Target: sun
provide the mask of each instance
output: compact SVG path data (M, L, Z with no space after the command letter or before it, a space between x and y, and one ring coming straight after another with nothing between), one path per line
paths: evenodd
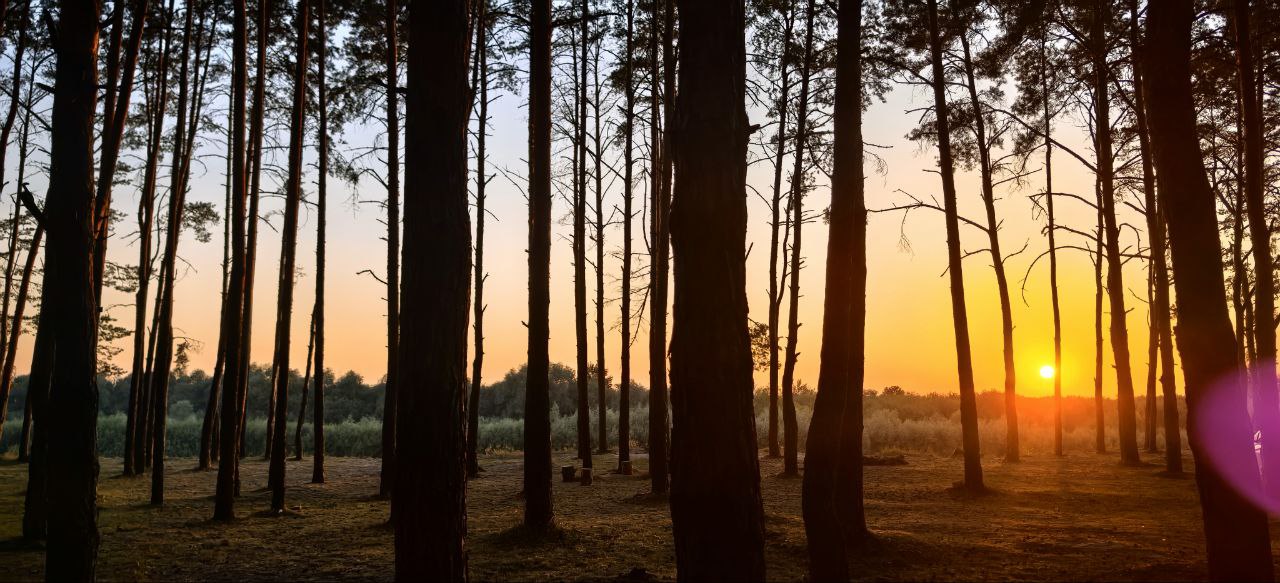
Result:
M1044 365L1040 367L1039 372L1040 376L1045 379L1050 379L1054 377L1056 371L1052 365Z

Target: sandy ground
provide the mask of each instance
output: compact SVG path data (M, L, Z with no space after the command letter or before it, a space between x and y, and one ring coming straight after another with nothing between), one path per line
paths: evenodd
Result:
M909 466L867 467L867 516L877 538L854 561L857 580L1200 580L1207 576L1194 480L1163 475L1159 466L1123 468L1110 456L1079 454L1060 459L1033 456L1016 465L985 461L990 494L972 499L949 488L963 473L959 459L908 456ZM245 494L237 502L235 523L211 523L214 472L195 472L193 460L172 460L165 507L149 507L149 478L121 478L119 460L104 460L99 488L101 543L98 573L101 580L390 580L393 571L392 531L385 525L389 504L375 498L379 459L328 458L327 485L309 485L311 459L288 463L288 502L292 512L281 518L267 517L266 463L252 458L242 467ZM640 496L649 489L646 478L604 474L592 486L555 482L555 513L561 534L549 540L530 540L515 529L521 518L519 453L485 456L483 476L468 486L470 567L473 580L619 580L638 568L659 580L674 579L674 557L667 503ZM799 480L779 478L780 460L764 459L762 469L767 529L768 576L772 580L797 581L804 577L806 563ZM21 464L0 460L0 581L41 579L44 553L18 543L26 470ZM617 463L612 456L597 456L597 468L611 468ZM556 463L567 463L571 453L556 453Z

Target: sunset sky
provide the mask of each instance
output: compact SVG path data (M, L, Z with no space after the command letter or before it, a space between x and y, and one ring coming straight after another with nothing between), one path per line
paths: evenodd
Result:
M943 216L933 211L917 210L904 222L901 212L874 214L869 217L866 389L897 385L916 392L956 391L955 353L947 281ZM381 186L369 179L355 187L331 178L328 257L327 364L338 375L350 368L375 384L385 373L385 287L363 271L385 272L385 250ZM494 380L526 360L527 208L522 192L501 174L490 182L486 242L485 381ZM1007 262L1014 307L1019 392L1031 396L1050 394L1053 384L1039 373L1053 358L1047 258L1035 266L1022 293L1021 283L1031 261L1048 248L1041 230L1045 223L1028 197L1043 189L1043 174L1035 173L1019 188L1001 187L997 206L1004 223L1001 240L1007 254L1028 247ZM869 148L884 159L883 173L868 161L866 182L868 208L883 208L907 202L900 189L922 197L941 195L934 148L904 138L918 119L909 110L922 106L929 97L917 89L901 86L865 114L864 139L885 148ZM203 344L192 356L192 367L210 369L216 353L222 249L220 224L213 242L201 244L185 233L180 252L187 263L180 271L176 294L175 333ZM1094 280L1091 258L1079 250L1064 250L1060 257L1064 347L1062 374L1066 394L1084 395L1093 393ZM1001 388L1003 381L999 307L988 253L966 259L965 275L978 390ZM827 226L819 221L805 225L798 382L817 383ZM575 351L569 205L558 192L554 209L551 353L553 361L573 363ZM263 215L273 226L263 226L258 262L252 361L269 363L273 339L281 199L264 198ZM522 95L501 94L491 108L490 165L518 176L525 174L526 112ZM314 287L315 208L307 205L300 225L298 286L293 319L292 368L302 369ZM748 290L753 320L767 320L769 211L757 196L750 194ZM1141 388L1146 368L1145 263L1132 259L1124 270L1135 383ZM619 211L607 233L607 367L616 380L619 358L618 305L622 230ZM214 201L221 210L224 193L221 138L205 137L191 199ZM127 216L110 244L112 260L136 265L136 186L117 186L114 204ZM1058 154L1054 170L1056 190L1093 197L1093 176L1068 155ZM982 219L977 174L958 173L961 212ZM1064 199L1058 204L1061 223L1092 232L1095 214L1079 202ZM1058 120L1057 138L1092 158L1078 116ZM132 327L133 296L112 291L104 303L122 324ZM632 354L636 381L647 385L647 323L640 329ZM648 263L644 255L647 217L637 217L634 227L637 266ZM772 174L767 164L755 164L747 181L767 193ZM962 225L964 250L985 249L985 234ZM821 209L829 203L825 180L805 201L806 209ZM367 145L376 139L369 129L348 128L346 143ZM1120 205L1121 219L1146 231L1140 215ZM1122 229L1123 245L1135 251L1139 244L1135 229ZM117 364L128 369L131 340L124 338ZM1108 345L1105 378L1108 393L1116 386ZM28 366L31 338L26 336L19 355L20 371ZM608 204L621 206L621 186L614 180ZM310 167L306 184L308 200L314 200L315 169ZM1063 233L1060 244L1081 245L1080 237ZM766 121L761 111L750 111L753 124ZM757 385L767 385L767 375L757 372ZM590 306L590 332L594 335L594 305ZM567 167L567 150L554 163ZM589 298L594 298L594 276L589 277ZM645 167L636 165L640 189ZM590 359L597 359L592 338ZM644 282L636 280L638 298Z

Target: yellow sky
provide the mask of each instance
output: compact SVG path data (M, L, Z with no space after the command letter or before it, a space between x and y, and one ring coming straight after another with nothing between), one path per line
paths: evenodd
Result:
M866 388L898 385L916 392L954 392L956 375L942 215L916 210L903 226L901 213L873 214L869 219ZM327 365L336 372L353 370L376 383L385 371L384 287L361 270L385 271L382 210L370 202L385 197L379 186L368 180L355 189L331 179L329 230ZM519 190L501 176L491 181L486 248L487 291L485 380L494 380L525 361L527 207ZM1040 367L1053 361L1047 261L1040 261L1021 292L1021 282L1030 262L1048 246L1028 196L1042 189L1039 173L1021 190L1001 190L997 209L1005 223L1001 241L1007 252L1028 248L1007 263L1013 300L1019 392L1030 395L1048 395L1053 385L1039 375ZM885 159L886 174L867 165L868 207L883 208L906 201L898 188L925 197L940 192L937 175L924 171L934 165L934 149L909 142L904 137L916 119L905 111L927 97L910 89L900 89L866 113L865 140L892 148L874 150ZM188 264L181 272L176 294L175 333L204 343L192 357L193 366L210 369L216 352L221 252L221 226L213 243L201 244L184 234L182 253ZM1064 336L1063 386L1067 395L1093 393L1094 280L1091 259L1080 251L1063 251L1060 274ZM979 391L1003 387L999 308L988 254L966 259L965 274L976 380ZM827 225L816 221L805 227L797 380L813 385L817 380ZM574 362L572 274L568 223L559 221L553 239L551 358L564 363ZM269 362L274 328L279 234L264 224L257 276L253 361ZM522 175L526 120L521 98L506 95L492 107L491 163ZM314 209L307 208L300 227L298 284L293 324L292 367L301 369L314 287ZM752 318L764 322L768 271L768 210L758 198L750 196L748 287ZM1145 264L1131 260L1125 270L1135 384L1142 388L1146 367L1146 305L1135 298L1145 296ZM621 226L607 231L607 368L616 375L619 356L618 309ZM118 186L117 208L130 217L118 229L109 254L114 261L137 263L132 219L137 189ZM220 145L205 145L208 167L197 168L192 199L223 202ZM1092 197L1093 177L1077 162L1061 154L1055 158L1055 189ZM962 213L981 218L976 174L958 174ZM1076 201L1060 202L1061 221L1089 231L1094 223L1093 211ZM648 384L647 325L640 330L632 352L636 381ZM121 323L132 323L132 296L112 292L105 302ZM1059 138L1088 152L1074 119L1061 121ZM965 250L985 248L985 234L962 226ZM763 192L769 183L769 170L760 164L750 170L749 181ZM830 194L823 185L805 200L809 209L825 208ZM280 200L264 200L264 216L278 226ZM1108 347L1104 379L1109 394L1116 384ZM637 218L635 250L643 253L645 225ZM29 361L30 339L25 337L20 353L21 371ZM1122 207L1122 219L1142 226L1139 215ZM557 197L555 219L564 219L569 206ZM128 368L129 339L117 363ZM1125 246L1138 245L1132 230L1124 231ZM1063 234L1064 244L1081 244L1076 237ZM621 205L619 189L614 188L611 204ZM308 176L308 196L314 196L313 176Z

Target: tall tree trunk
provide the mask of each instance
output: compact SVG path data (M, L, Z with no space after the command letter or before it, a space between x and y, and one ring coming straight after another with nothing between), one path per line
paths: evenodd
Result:
M325 313L327 222L327 179L329 171L329 135L327 78L328 44L327 0L317 0L317 53L318 145L317 210L316 281L313 315L314 337L314 378L315 408L313 468L311 482L319 484L325 482L323 445L323 427L325 376ZM311 363L312 354L308 354L308 367ZM302 450L299 444L299 456Z
M524 526L534 529L545 529L552 524L550 416L548 343L549 333L551 215L551 40L551 0L532 0L529 33L529 270L528 361L523 432L524 452L523 479L525 503Z
M928 21L937 139L945 209L948 250L948 272L951 290L951 299L958 368L965 488L974 491L982 491L984 487L979 445L977 412L963 275L953 157L950 140L950 125L946 94L941 33L938 15L937 0L928 0Z
M772 214L770 226L771 234L770 242L768 328L769 340L769 425L768 429L769 457L781 456L778 437L780 384L779 377L779 336L781 297L778 269L779 257L779 233L782 226L781 208L782 204L782 180L785 155L787 122L790 102L790 80L788 70L790 49L795 12L793 2L787 2L786 7L786 24L779 58L779 82L781 90L777 104L778 116L778 127L776 139L776 148L773 165L773 185L770 209Z
M56 354L45 421L48 426L47 469L48 535L45 570L47 580L94 580L99 539L96 496L99 466L97 452L98 389L96 379L96 308L92 246L94 190L93 164L99 6L95 0L60 0L55 50L56 62L50 145L49 185L44 218L48 232L45 272L53 274L43 292L42 309L48 309Z
M1250 17L1250 1L1236 0L1230 18L1235 40L1240 113L1244 135L1244 187L1255 276L1254 295L1254 321L1253 334L1257 355L1252 375L1255 418L1261 431L1264 483L1269 491L1280 491L1280 460L1266 452L1280 449L1280 445L1274 448L1267 446L1274 436L1280 436L1280 398L1277 394L1276 357L1274 258L1271 254L1271 229L1268 223L1264 198L1265 184L1264 164L1266 156L1261 104L1259 100Z
M476 157L476 217L474 259L474 286L475 302L473 307L474 329L474 350L467 408L467 431L466 435L467 473L468 478L478 477L480 470L478 458L479 406L484 354L484 337L483 318L485 310L484 297L484 286L487 275L484 270L484 237L486 205L485 193L488 180L486 164L486 142L488 119L488 57L487 34L489 25L488 0L477 0L475 57L478 98L478 107Z
M863 503L862 440L862 391L864 354L866 271L866 215L863 169L862 118L861 0L843 0L837 7L833 170L819 380L807 442L802 501L810 565L809 578L815 581L847 581L849 574L845 549L863 540L867 533Z
M1190 444L1197 461L1195 468L1205 530L1209 575L1212 580L1270 580L1275 577L1266 514L1246 500L1218 473L1217 464L1255 464L1243 382L1213 385L1239 368L1228 315L1214 199L1202 162L1192 93L1190 64L1193 9L1191 0L1169 0L1149 4L1147 12L1147 49L1144 56L1146 92L1149 96L1148 113L1159 191L1168 226L1178 302L1179 348L1186 377ZM1203 447L1196 435L1202 420L1196 408L1211 390L1229 406L1214 433L1231 444L1232 458L1209 463L1202 458Z
M21 97L23 59L28 41L27 34L30 9L26 7L19 18L19 25L12 65L12 72L10 102L0 130L0 184L4 183L5 162L12 130L16 121ZM14 218L10 238L8 256L5 263L3 300L0 309L0 354L7 353L6 348L10 341L7 326L9 320L11 292L18 245L19 220L22 206L15 201ZM4 16L7 9L7 2L0 2L0 17ZM8 386L0 387L0 393L7 395ZM3 423L4 412L0 411L0 428ZM19 172L21 178L23 170L20 165ZM6 406L0 403L0 409ZM23 184L19 180L18 187Z
M199 469L208 469L211 461L216 461L218 457L219 402L222 391L226 388L228 375L226 366L228 346L230 342L223 328L220 324L218 345L203 423L201 437L201 449L198 465ZM231 255L232 171L232 139L235 128L228 127L225 178L225 190L222 276L221 301L219 323L225 322L228 315L228 299Z
M618 458L618 471L623 471L630 462L630 401L631 379L631 343L632 339L631 322L632 232L634 194L633 189L633 154L635 123L635 91L634 66L635 51L634 34L634 0L627 0L625 58L623 66L624 98L624 120L623 155L624 159L623 180L623 243L620 308L620 368L619 391Z
M1012 312L1008 282L1004 264L1005 258L1001 250L999 236L1000 222L995 211L994 172L991 156L992 145L987 135L985 114L979 95L967 31L959 35L963 49L965 80L972 108L973 128L978 156L982 198L986 219L986 232L988 236L988 247L996 280L1001 313L1002 351L1004 371L1004 395L1006 430L1005 462L1019 462L1020 456L1016 387L1016 375Z
M398 408L396 387L399 345L399 296L400 212L399 208L400 136L397 25L398 0L386 0L386 42L385 71L387 87L386 105L387 141L387 275L387 374L384 386L384 418L382 430L382 464L379 487L380 496L386 498L392 494L396 456L396 421ZM317 447L323 435L322 431L317 433ZM321 428L317 420L317 430Z
M597 40L592 61L593 85L593 94L592 104L594 124L594 150L592 158L594 163L595 200L596 294L596 316L595 323L597 358L596 369L597 391L597 400L598 452L608 454L607 419L607 394L609 385L605 357L605 305L604 288L605 256L605 230L606 226L604 218L603 151L601 125L601 104L602 100L599 67L602 48Z
M1097 218L1095 248L1093 256L1095 288L1094 323L1095 364L1094 379L1095 437L1096 454L1106 454L1106 446L1105 401L1103 395L1103 370L1104 359L1103 312L1104 286L1103 279L1104 249L1105 245L1104 236L1103 213L1101 203L1101 190L1095 179L1095 193L1097 197Z
M792 235L790 266L788 273L790 280L789 293L787 347L784 363L782 385L784 441L784 476L793 477L799 475L798 452L798 426L794 396L795 369L798 358L799 310L799 276L803 262L801 251L804 218L803 201L805 194L805 167L804 163L810 78L812 69L813 31L815 4L814 0L809 0L806 15L804 50L801 75L801 85L798 103L795 157L791 180L790 209L792 214L790 224Z
M579 38L581 53L578 57L580 68L575 81L575 132L574 143L576 164L573 216L574 293L577 369L575 377L577 386L577 426L578 456L584 468L592 468L590 424L589 389L589 372L586 293L586 231L585 227L587 178L586 164L587 160L587 58L589 6L587 0L582 0L581 5Z
M157 356L152 375L152 393L155 399L151 504L163 505L164 491L165 453L169 379L173 358L173 307L177 253L182 227L190 164L194 144L193 139L198 126L187 127L192 74L191 55L193 39L203 34L204 20L203 12L193 38L193 6L187 3L182 46L182 60L180 65L177 122L174 140L174 162L172 171L168 217L168 225L162 270L162 281L158 296L160 311ZM199 50L197 46L194 77L198 82L200 74Z
M275 343L275 422L272 427L269 485L272 489L271 509L274 514L284 512L287 408L289 387L292 310L294 299L298 215L302 192L303 154L305 131L309 50L308 44L311 0L299 0L297 9L296 50L288 173L285 191L285 206L283 222L279 283L277 325ZM319 266L323 264L323 216L324 206L320 206L317 283L317 303L322 311L323 285ZM318 334L317 339L322 342L322 336Z
M251 365L254 293L259 226L259 207L261 195L263 132L265 109L265 79L267 75L267 49L270 43L270 15L274 0L260 0L258 4L258 15L254 95L249 131L250 173L247 178L249 203L247 222L247 235L245 255L244 285L239 346L241 352L236 382L238 392L240 420L238 442L238 455L242 458L246 456L245 437L247 414L248 372ZM237 466L235 488L238 496L240 489L240 479ZM270 403L267 413L269 422L274 413L274 402ZM274 396L274 374L269 393ZM268 428L268 440L275 433Z
M396 579L402 581L467 581L465 414L471 246L469 211L467 127L472 95L468 81L470 40L470 0L451 0L429 4L411 4L406 109L406 163L404 266L404 294L415 301L405 303L403 317L404 342L400 346L401 397L398 428L399 460L392 503L397 506L395 523Z
M169 1L168 8L161 17L165 23L156 67L157 75L153 91L147 103L148 143L138 213L139 242L138 283L135 298L135 319L132 370L130 379L131 393L136 393L138 410L132 441L135 472L139 472L150 463L150 459L155 411L149 373L151 368L146 361L147 346L146 323L153 264L152 241L159 161L163 155L162 144L164 121L168 103L169 51L171 45L173 0Z
M1049 248L1050 272L1050 288L1054 330L1054 373L1053 377L1054 421L1054 454L1059 457L1063 455L1062 366L1062 330L1058 278L1058 248L1056 240L1057 228L1054 199L1052 165L1053 142L1052 138L1052 115L1050 103L1050 88L1048 60L1048 23L1041 33L1040 64L1042 101L1044 119L1045 171L1045 195L1048 226L1047 233Z
M744 6L742 0L680 0L681 42L680 96L673 131L677 141L669 152L677 157L671 225L675 275L671 361L673 419L671 508L678 577L683 580L765 580L764 526L753 409L753 384L745 283L746 185L746 152L750 128L745 109L746 64Z
M32 433L28 469L28 481L25 495L22 527L23 539L29 542L40 541L46 539L49 508L46 493L48 477L48 452L49 430L48 406L53 364L54 335L53 326L54 317L42 300L27 387L27 401L31 403ZM46 242L46 257L41 286L42 296L55 277L48 269L48 245Z
M1101 0L1095 0L1090 35L1092 55L1095 133L1098 176L1101 188L1100 197L1107 264L1106 286L1108 293L1110 313L1110 337L1117 380L1117 403L1121 462L1127 466L1140 463L1137 441L1136 411L1129 350L1121 256L1115 204L1109 87L1110 79L1106 32L1110 16L1110 4Z
M650 294L651 328L649 342L650 364L649 423L648 451L652 493L665 494L669 487L669 449L667 345L668 263L671 237L669 219L672 196L672 135L675 117L676 93L676 58L674 48L675 0L664 0L664 14L662 27L662 50L663 84L662 97L665 132L653 157L659 173L652 181L652 241ZM657 35L651 35L651 75L654 86L651 101L652 116L656 116L658 100L657 80L658 76ZM659 142L656 117L651 117L651 144ZM653 2L651 30L657 30L657 3Z
M3 363L5 380L1 381L3 390L11 391L17 353L16 349L19 341L23 322L23 315L34 267L35 258L40 254L40 237L33 235L19 285L19 293L13 315L13 330L10 334L6 348L7 352ZM33 405L32 376L28 375L28 390L24 402L23 420L19 442L18 461L24 463L30 463L30 442L32 435ZM17 183L21 189L25 181L27 161L30 148L30 127L32 114L30 108L26 108L23 117L23 124L19 142L18 174ZM35 75L28 79L27 103L31 103L35 82ZM43 230L37 221L37 235L43 235ZM35 373L34 367L30 372Z
M241 330L246 272L245 223L246 174L245 169L245 99L247 80L247 20L245 0L233 0L233 41L231 83L230 124L232 128L231 152L232 170L230 177L232 186L232 256L230 278L225 304L227 317L223 319L221 333L227 338L225 374L233 382L223 388L220 421L220 445L219 466L213 519L227 521L234 519L234 502L238 472L238 439L240 430L243 386L239 376L243 359L246 355L241 349Z

